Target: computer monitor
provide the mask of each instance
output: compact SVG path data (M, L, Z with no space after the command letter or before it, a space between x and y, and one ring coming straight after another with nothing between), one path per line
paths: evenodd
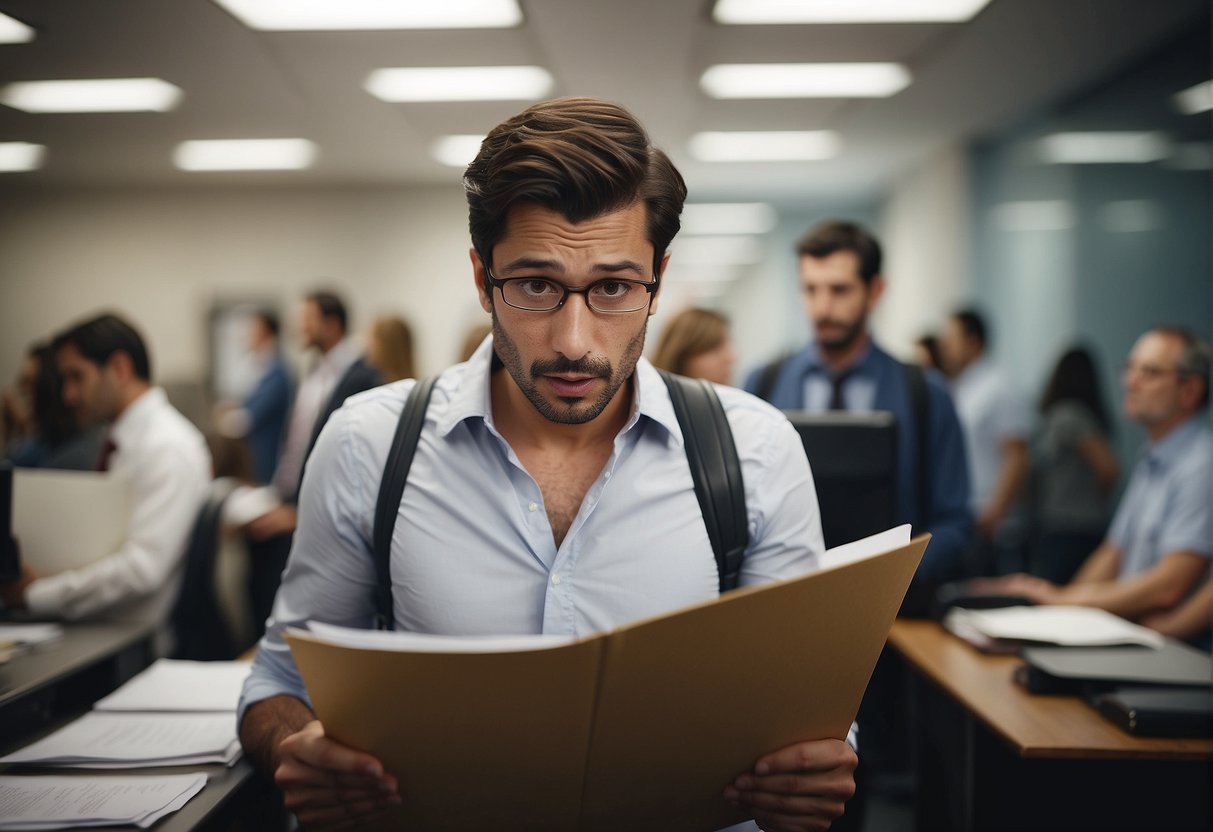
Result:
M812 470L819 502L826 548L850 542L893 527L897 476L897 435L895 415L884 411L858 412L831 411L827 412L784 411L799 434Z

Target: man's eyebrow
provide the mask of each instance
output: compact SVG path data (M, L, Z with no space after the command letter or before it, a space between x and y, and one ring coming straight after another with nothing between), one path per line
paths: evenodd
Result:
M559 274L564 274L566 270L563 263L556 260L537 257L520 257L505 264L499 271L499 275L509 275L517 271L530 270L546 270ZM625 260L594 264L591 269L591 274L598 273L618 274L624 272L633 272L642 277L647 275L647 267L637 261Z

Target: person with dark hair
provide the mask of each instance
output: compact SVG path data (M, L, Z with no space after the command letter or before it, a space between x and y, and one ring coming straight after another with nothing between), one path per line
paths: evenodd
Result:
M74 619L96 615L166 624L182 577L182 560L189 533L211 480L211 460L203 435L169 403L163 390L152 385L149 359L142 337L128 322L114 315L102 315L69 328L55 338L53 344L63 382L63 400L85 422L109 422L109 431L96 468L128 476L133 485L133 509L127 538L115 552L87 566L39 578L27 565L20 580L0 587L0 596L7 607L26 608L35 615ZM166 626L158 635L158 648L167 652L170 635Z
M1112 427L1100 393L1095 361L1087 349L1075 346L1062 354L1046 386L1040 403L1041 425L1036 443L1034 516L1038 532L1028 570L1055 583L1068 582L1087 555L1097 547L1106 530L1110 512L1110 497L1120 474L1119 464L1109 442Z
M23 362L16 389L4 391L5 458L15 466L73 470L93 470L100 451L104 432L100 425L80 426L62 398L62 383L53 348L48 344L37 344L30 348Z
M1020 574L989 582L977 589L1025 596L1038 604L1061 604L1099 607L1126 618L1163 628L1172 610L1190 620L1189 599L1195 597L1210 574L1213 543L1213 437L1201 412L1208 404L1210 380L1210 346L1186 328L1158 326L1142 335L1133 346L1123 372L1123 414L1146 429L1148 443L1133 472L1105 538L1084 562L1072 581L1062 586L1036 576Z
M655 367L693 378L703 378L718 384L731 384L735 358L730 337L728 319L714 311L693 307L682 310L669 321L661 333L652 361Z
M627 110L601 100L574 98L538 103L490 131L465 176L472 242L471 269L481 306L492 320L492 332L468 361L445 370L435 383L399 507L390 547L391 619L399 629L437 633L591 633L718 595L720 579L668 389L641 352L686 192L682 177ZM401 800L408 790L376 758L327 736L312 712L283 636L286 627L311 619L369 628L374 615L377 579L369 534L385 461L412 382L402 380L351 399L324 428L304 477L296 539L271 620L240 702L239 727L246 752L284 788L286 805L306 828L357 827ZM781 413L736 389L716 386L744 469L749 538L738 576L742 586L809 572L823 550L813 482L796 433ZM752 812L766 830L822 828L840 814L853 788L854 751L831 738L772 750L721 795Z
M319 358L300 383L290 415L280 456L271 481L281 502L244 526L250 557L248 580L252 632L258 638L263 631L288 557L297 520L297 499L304 467L322 427L347 398L381 383L380 373L364 359L360 345L348 332L349 317L344 301L332 291L318 290L306 295L300 307L299 334L302 347L319 351Z
M943 365L938 338L933 334L927 333L920 336L915 342L915 354L917 363L924 368L943 372Z
M830 220L811 228L797 243L802 297L815 338L799 352L751 371L744 387L784 410L885 410L897 416L898 472L895 513L898 523L911 522L916 533L929 531L934 537L916 574L912 595L924 599L930 596L931 587L960 576L963 557L970 544L969 479L961 428L943 378L912 365L903 365L876 344L869 330L869 317L885 291L881 247L875 236L857 223ZM916 407L914 388L924 391Z
M277 315L269 310L258 309L249 316L248 346L252 363L257 368L257 381L238 407L226 406L216 414L216 426L222 436L236 439L243 438L251 455L253 479L260 483L268 483L275 472L285 435L287 420L291 405L292 381L279 346L279 324Z
M953 397L963 429L971 483L970 507L975 518L976 533L968 567L969 575L1005 574L1024 569L1027 527L1022 504L1023 489L1030 469L1028 444L1032 427L1028 404L1009 377L990 357L988 329L982 315L974 309L963 309L953 313L945 327L940 342L942 359L951 381Z

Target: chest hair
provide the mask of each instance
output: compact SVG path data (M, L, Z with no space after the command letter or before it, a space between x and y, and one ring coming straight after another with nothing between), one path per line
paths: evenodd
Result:
M587 492L602 470L611 453L612 447L608 445L600 450L586 451L573 455L549 453L534 453L523 459L523 463L539 485L556 546L560 546L579 510Z

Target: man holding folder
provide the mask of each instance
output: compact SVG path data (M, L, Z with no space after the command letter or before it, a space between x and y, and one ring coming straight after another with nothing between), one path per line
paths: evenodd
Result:
M648 318L654 313L686 191L682 177L626 110L594 99L563 99L534 106L491 131L465 175L472 241L470 260L481 305L492 317L493 335L466 363L443 372L434 389L395 525L390 558L396 629L458 635L545 633L584 635L713 598L719 589L717 568L688 467L683 435L661 377L641 355ZM354 397L329 421L316 446L302 486L297 534L271 621L240 704L240 735L247 751L283 788L287 806L307 828L355 828L391 809L407 790L378 759L329 739L307 703L307 695L283 636L285 627L313 620L368 628L375 613L376 574L371 541L376 496L396 423L414 382L403 381ZM739 575L742 587L792 577L815 569L823 547L815 490L799 439L782 414L747 393L717 387L744 474L749 541ZM841 739L821 739L771 749L721 793L769 830L827 829L853 791L854 751ZM720 702L719 708L745 709L745 702Z

